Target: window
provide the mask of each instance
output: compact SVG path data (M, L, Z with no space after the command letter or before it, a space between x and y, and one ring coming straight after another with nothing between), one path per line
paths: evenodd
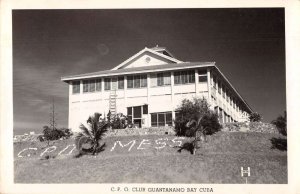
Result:
M127 107L127 112L128 122L131 123L132 123L132 107Z
M143 114L148 114L148 105L143 105Z
M163 73L158 73L157 76L157 86L163 86L164 84L164 80Z
M171 85L171 73L170 72L166 72L165 74L164 72L164 85Z
M145 74L143 75L141 75L141 87L147 87L147 75Z
M144 75L140 75L130 76L127 77L127 88L136 88L147 87L147 76L145 73Z
M174 84L180 84L181 80L180 82L180 72L175 72L174 75Z
M226 89L226 95L227 93L226 98L227 102L229 102L229 91L230 90Z
M84 80L83 83L83 93L91 92L100 91L101 91L101 79L96 79L98 80Z
M194 70L189 70L191 71L187 71L175 72L174 75L174 83L177 84L182 84L195 83L195 75Z
M153 127L157 127L157 114L151 114L151 126Z
M167 126L165 125L171 126L172 124L172 113L170 112L164 112L160 113L152 113L151 116L151 125L152 127L163 126Z
M84 80L83 83L83 93L90 91L89 90L89 80Z
M170 72L167 72L163 73L159 73L155 75L152 75L151 78L151 86L160 86L171 85L171 74Z
M221 83L222 82L218 81L218 93L221 94Z
M95 80L90 80L89 86L89 90L90 92L94 92L95 90Z
M222 83L222 95L225 100L225 87Z
M172 113L166 113L166 124L169 126L173 125L172 124Z
M217 88L216 83L217 85L217 81L215 75L213 75L213 84L215 85L213 85L215 89Z
M147 114L146 111L148 111L148 105L144 105L142 106L137 106L131 107L127 107L127 115L129 123L132 123L138 125L140 127L141 127L143 118L142 119L142 114Z
M72 82L72 93L75 94L80 93L80 81L76 81Z
M141 106L136 106L134 107L133 108L133 117L136 118L141 118L142 117Z
M199 83L203 83L207 82L207 76L199 76Z
M206 82L207 82L207 71L205 70L198 70L198 81L199 83Z
M97 79L96 82L96 91L101 91L101 86L102 88L101 83L101 79Z
M109 78L105 78L104 81L104 90L111 90L111 79Z
M118 77L118 89L124 89L124 77Z
M134 78L134 88L140 88L140 75L135 75Z
M158 126L165 126L165 114L163 113L158 113Z
M127 88L133 88L133 76L128 76L127 79Z

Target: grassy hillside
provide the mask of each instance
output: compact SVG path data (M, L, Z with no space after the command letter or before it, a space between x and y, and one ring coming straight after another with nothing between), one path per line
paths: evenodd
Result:
M72 150L72 146L66 147L74 143L72 139L53 142L57 148L54 152L47 153L40 157L40 155L45 149L45 143L37 142L22 142L14 144L15 168L15 182L20 183L241 183L245 183L245 179L241 177L240 170L242 166L251 168L251 177L248 178L248 183L287 183L287 152L283 150L287 139L277 134L248 132L220 132L208 137L207 141L195 155L191 155L190 150L190 138L180 139L176 136L166 135L130 136L122 137L108 137L103 140L106 144L105 150L96 156L83 156L75 159L76 149L70 155L66 155ZM37 150L26 150L18 156L19 152L30 147ZM46 154L54 157L49 159L42 159ZM57 156L57 154L67 148L61 155Z

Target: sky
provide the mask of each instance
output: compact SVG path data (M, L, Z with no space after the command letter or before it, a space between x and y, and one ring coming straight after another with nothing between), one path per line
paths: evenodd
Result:
M30 131L41 132L44 125L49 125L51 106L54 101L58 127L68 127L68 85L60 80L62 76L79 74L111 69L141 50L146 47L162 46L167 48L178 60L196 62L215 61L216 64L254 111L262 114L264 122L270 122L286 110L285 52L285 36L284 9L280 8L231 9L226 8L222 9L154 9L106 10L102 9L94 10L13 10L13 96L14 118L14 134L20 134Z

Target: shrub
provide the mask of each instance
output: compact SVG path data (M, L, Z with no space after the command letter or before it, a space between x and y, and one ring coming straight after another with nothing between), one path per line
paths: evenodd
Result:
M273 124L276 126L279 132L280 133L285 136L287 135L287 114L285 110L284 112L284 116L281 115L276 118L276 119L271 122Z
M113 129L123 129L127 127L128 125L128 117L121 113L119 113L113 116L110 114L108 114L108 116L109 126Z
M67 128L56 129L56 128L53 129L48 126L44 126L43 129L43 134L42 136L38 136L39 141L44 142L42 141L47 141L48 144L48 146L50 141L57 140L61 138L69 138L72 134L71 130Z
M205 131L206 135L211 135L219 131L220 130L222 126L220 125L217 113L215 113L211 111L211 112L205 114L202 119L201 122L201 126L202 124L203 128L207 128L209 130Z
M204 132L207 134L212 134L220 130L221 126L219 122L217 114L210 110L209 105L206 100L205 98L193 98L192 100L186 99L184 99L176 110L177 111L177 115L174 122L175 124L175 130L177 135L182 136L193 136L195 131L194 132L195 128L189 127L186 126L187 123L192 120L197 120L201 117L202 117L200 125L204 128L207 128L208 130Z
M251 113L249 117L250 122L258 122L262 120L262 118L260 114L256 112L252 113Z
M63 137L67 139L73 135L72 131L70 130L72 129L66 128L62 127L64 128L57 129L63 132Z

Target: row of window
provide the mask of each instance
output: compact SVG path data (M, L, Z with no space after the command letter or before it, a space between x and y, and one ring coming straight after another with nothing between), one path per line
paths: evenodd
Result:
M175 72L174 75L174 84L182 84L195 83L195 74L193 70L189 70L191 71L187 71Z
M174 72L174 85L184 84L195 83L195 74L193 69L189 71L182 71ZM166 72L164 73L150 74L151 87L160 86L166 86L171 85L171 72ZM143 88L147 87L147 77L146 73L141 75L137 75L127 76L127 88ZM121 76L116 78L104 78L104 90L124 89L124 78L125 77ZM83 93L92 92L96 92L101 91L101 79L94 80L83 80ZM207 75L206 70L198 71L199 74L198 82L202 83L203 82L207 82ZM80 81L74 81L72 84L73 94L80 93Z
M131 76L127 76L127 88L140 88L147 87L147 75L145 74L141 75L137 75Z
M167 126L172 126L172 112L165 112L161 113L152 113L151 116L151 125L152 127Z
M101 91L101 79L96 79L98 80L84 80L83 83L83 90L84 94L86 92L90 92Z
M151 74L150 78L151 80L151 87L160 86L164 86L171 85L171 73L169 72L164 73L152 74Z
M220 95L222 90L222 96L234 109L238 110L237 102L232 96L230 93L228 88L223 84L222 84L220 80L217 80L216 76L214 74L211 78L211 85L217 90ZM218 87L217 85L218 83Z

